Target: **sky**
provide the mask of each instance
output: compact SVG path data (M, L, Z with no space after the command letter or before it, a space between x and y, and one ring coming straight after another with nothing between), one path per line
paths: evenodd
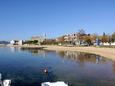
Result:
M49 38L54 38L62 35L76 32L80 29L84 29L86 32L87 33L94 33L103 34L103 32L110 34L114 32L115 32L115 0L0 0L0 40L4 40L21 39L30 39L31 36L37 36L47 34L45 35Z

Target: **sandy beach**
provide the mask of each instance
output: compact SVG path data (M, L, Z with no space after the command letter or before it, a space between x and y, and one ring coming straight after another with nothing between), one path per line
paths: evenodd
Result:
M77 51L82 52L91 53L95 54L100 55L107 58L115 61L115 49L113 48L106 48L92 47L70 47L56 46L44 46L45 48L43 49L50 50L63 51Z

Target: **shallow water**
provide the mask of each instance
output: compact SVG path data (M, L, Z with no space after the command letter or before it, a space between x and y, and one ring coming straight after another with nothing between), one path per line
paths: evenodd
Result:
M30 49L13 48L9 48L3 47L5 48L0 48L0 73L2 73L2 78L5 79L11 79L12 81L12 85L10 86L40 86L42 82L48 82L46 81L52 82L59 81L63 81L69 84L69 86L115 86L115 62L108 59L102 57L98 55L92 54L83 53L79 52L67 51L48 51L44 50ZM48 73L46 74L42 71L45 69L49 70L48 71Z

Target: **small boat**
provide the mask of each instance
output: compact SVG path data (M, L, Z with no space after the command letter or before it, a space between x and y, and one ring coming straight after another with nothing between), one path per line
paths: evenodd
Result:
M51 82L53 83L49 82L45 82L40 85L43 86L68 86L65 82L61 81L56 81L58 82Z

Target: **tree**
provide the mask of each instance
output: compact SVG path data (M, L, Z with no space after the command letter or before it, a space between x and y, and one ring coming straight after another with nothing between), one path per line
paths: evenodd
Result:
M97 33L92 33L94 34L90 35L90 40L93 42L95 42L97 38L99 38Z
M111 36L111 41L114 42L115 42L115 31Z
M101 41L104 42L109 42L109 37L107 36L102 36Z
M26 44L32 44L33 42L34 41L29 40L24 43Z
M85 30L83 29L79 29L78 31L77 38L78 36L78 40L83 41L84 41L85 35L86 37Z
M55 39L47 39L41 44L44 45L57 45L57 43Z
M98 37L101 39L102 43L107 42L109 42L109 36L104 33L106 32L103 32L103 35Z
M85 30L83 29L79 29L78 32L79 35L80 33L80 37L81 36L85 35Z
M89 45L91 45L91 36L84 36L84 41Z
M105 32L103 32L103 36L106 36Z
M34 40L33 43L34 44L38 44L38 40Z

